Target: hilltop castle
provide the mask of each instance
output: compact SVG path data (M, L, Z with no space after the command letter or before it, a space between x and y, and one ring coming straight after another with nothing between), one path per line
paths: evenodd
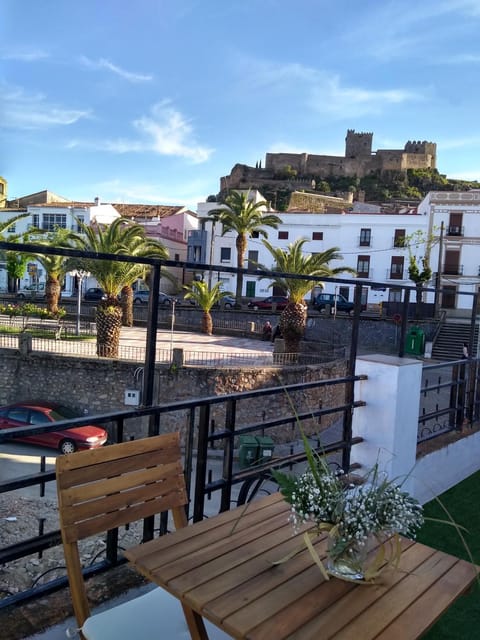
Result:
M404 172L410 169L436 169L436 143L424 141L408 141L403 150L382 150L372 151L373 133L357 132L351 128L347 133L345 141L345 156L316 155L305 153L266 153L265 168L256 168L240 164L234 166L230 175L221 179L221 189L244 188L253 183L260 184L265 181L278 180L285 180L285 169L293 170L297 178L319 179L331 177L356 177L361 178L373 172L398 171Z

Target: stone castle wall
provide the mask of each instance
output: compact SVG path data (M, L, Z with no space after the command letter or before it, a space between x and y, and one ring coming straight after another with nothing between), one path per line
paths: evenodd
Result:
M353 130L348 130L346 139L345 156L334 156L300 153L266 153L265 168L255 168L237 164L229 176L221 178L221 189L244 188L250 184L260 185L278 179L277 174L281 174L288 165L297 172L299 177L319 178L338 177L363 177L374 171L406 171L410 169L436 169L436 143L424 141L408 141L403 150L378 150L372 153L372 133L357 133Z

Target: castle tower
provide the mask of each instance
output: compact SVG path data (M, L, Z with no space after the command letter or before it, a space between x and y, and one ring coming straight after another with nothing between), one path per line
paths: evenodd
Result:
M348 129L345 141L345 158L366 157L372 156L372 145L373 133L365 133L367 132L356 133L354 129Z

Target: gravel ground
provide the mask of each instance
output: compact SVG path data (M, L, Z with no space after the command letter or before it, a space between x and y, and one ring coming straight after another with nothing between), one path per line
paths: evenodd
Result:
M3 494L0 504L0 536L2 548L38 535L40 519L44 518L44 534L59 529L57 503L49 498L16 496L9 494ZM63 549L61 545L44 551L41 558L37 553L0 566L0 597L4 597L18 593L46 581L65 575ZM95 537L81 542L80 549L82 561L86 566L96 560L101 555L105 548L105 543L103 537ZM128 530L122 528L119 534L120 546L129 546L140 540L141 525L134 525Z

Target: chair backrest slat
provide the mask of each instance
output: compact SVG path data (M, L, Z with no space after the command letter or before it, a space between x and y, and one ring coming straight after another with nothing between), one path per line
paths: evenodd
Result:
M169 510L173 512L176 527L186 525L185 506L188 500L182 466L179 433L173 433L104 447L99 449L71 454L56 458L57 486L60 523L71 592L77 621L81 627L89 614L89 610L76 541Z

